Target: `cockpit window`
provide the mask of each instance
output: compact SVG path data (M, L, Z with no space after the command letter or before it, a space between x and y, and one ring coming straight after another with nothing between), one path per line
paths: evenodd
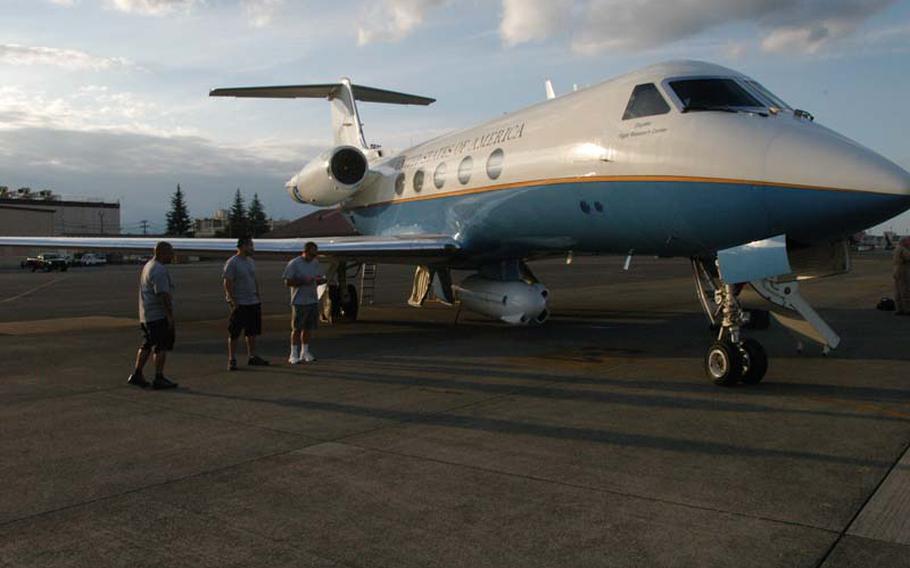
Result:
M709 79L686 79L671 81L670 86L684 106L684 112L705 110L736 111L737 109L762 108L767 106L753 96L733 79L711 78Z
M785 102L756 81L750 79L745 82L768 102L768 106L772 106L784 110L792 110L792 108Z
M629 100L622 119L626 120L655 115L665 114L669 112L670 108L654 84L649 83L636 86L633 91Z

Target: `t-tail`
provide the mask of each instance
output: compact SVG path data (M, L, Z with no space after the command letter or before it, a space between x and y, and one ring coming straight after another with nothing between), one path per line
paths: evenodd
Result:
M331 105L333 137L336 146L351 146L363 150L369 149L364 136L356 101L406 105L430 105L436 99L354 84L347 78L341 78L339 83L300 85L248 87L236 88L221 88L210 90L210 96L220 96L262 98L326 98Z
M324 98L330 101L334 146L319 154L285 184L290 197L297 202L320 206L333 206L344 202L372 183L379 175L371 175L370 161L382 156L377 146L368 145L365 139L356 101L408 105L428 105L436 101L432 98L352 84L349 78L342 78L339 83L321 84L230 88L221 88L210 91L210 96L223 96L261 98Z

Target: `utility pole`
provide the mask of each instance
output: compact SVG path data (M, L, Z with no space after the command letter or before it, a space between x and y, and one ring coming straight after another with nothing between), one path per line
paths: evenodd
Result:
M142 220L141 219L140 224L142 228L143 235L147 235L148 233L148 226L149 224L147 220Z

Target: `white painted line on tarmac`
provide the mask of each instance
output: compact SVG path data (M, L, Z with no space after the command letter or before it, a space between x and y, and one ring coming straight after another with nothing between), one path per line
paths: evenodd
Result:
M12 297L0 300L0 304L11 302L16 300L30 295L38 291L68 278L70 276L62 276L31 289Z

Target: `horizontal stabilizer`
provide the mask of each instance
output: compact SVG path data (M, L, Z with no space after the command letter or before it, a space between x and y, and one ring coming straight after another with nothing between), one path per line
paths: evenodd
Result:
M224 88L210 90L210 96L245 97L256 98L321 98L332 99L341 95L345 86L341 83L323 84ZM434 103L435 99L416 95L351 84L351 89L355 100L378 103L409 105L428 105Z

